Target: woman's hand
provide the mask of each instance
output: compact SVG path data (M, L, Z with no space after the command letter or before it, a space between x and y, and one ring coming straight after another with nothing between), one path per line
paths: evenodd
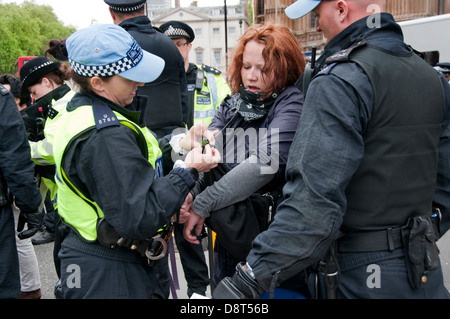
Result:
M197 238L201 234L203 227L204 221L205 219L201 217L192 210L190 210L190 216L187 222L185 223L184 228L184 238L189 242L193 244L200 244L200 242ZM194 231L194 234L191 233Z
M202 142L204 138L207 140L210 145L215 146L215 135L218 131L212 132L208 130L206 125L202 121L192 127L184 137L179 141L179 145L182 149L189 150L199 147L203 146Z
M180 213L178 223L182 224L188 221L188 220L190 216L190 208L194 198L193 199L193 195L190 193L186 196L185 200L180 209Z
M207 144L204 148L200 147L195 148L188 153L184 161L187 167L191 167L195 168L199 172L206 172L217 166L221 159L220 153L214 148Z

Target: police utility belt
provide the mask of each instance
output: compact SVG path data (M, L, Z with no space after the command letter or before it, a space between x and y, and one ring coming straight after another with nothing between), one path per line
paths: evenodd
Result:
M137 240L127 239L120 236L111 225L107 222L105 218L100 218L97 223L97 240L103 245L112 249L125 249L137 252L143 257L147 257L149 265L162 258L167 254L168 242L171 236L174 224L170 223L161 228L153 237L143 240Z
M376 231L349 232L337 240L336 249L338 253L357 253L379 251L392 251L398 248L403 248L408 276L410 283L413 288L422 288L425 284L427 280L427 275L430 270L436 269L439 265L439 251L436 243L437 237L435 224L440 222L433 219L436 214L431 217L423 216L418 216L409 218L407 224L401 227L393 228L388 228L384 230Z

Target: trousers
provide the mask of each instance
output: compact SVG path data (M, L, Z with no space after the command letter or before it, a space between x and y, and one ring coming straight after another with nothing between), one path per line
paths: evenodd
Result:
M444 285L442 270L441 266L429 272L427 278L427 282L424 288L414 289L409 283L406 268L403 248L399 248L392 251L385 251L350 253L338 253L338 258L340 269L340 279L336 294L338 299L446 299L450 298L449 292ZM326 298L324 292L326 291L324 281L319 279L320 283L321 298ZM319 278L324 279L320 275Z

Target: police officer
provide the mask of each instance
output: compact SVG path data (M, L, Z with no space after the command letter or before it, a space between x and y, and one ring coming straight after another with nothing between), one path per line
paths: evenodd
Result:
M382 12L383 0L338 1L298 0L286 9L287 16L295 19L314 11L318 31L322 31L328 42L317 63L320 71L311 81L297 132L291 147L286 172L287 182L283 190L286 199L279 206L274 221L266 232L261 233L253 242L253 248L246 261L237 265L237 272L233 277L224 279L216 289L214 297L256 298L292 274L307 268L315 269L320 285L312 292L323 298L449 298L449 292L444 286L441 266L435 241L439 236L432 224L433 215L446 215L450 206L448 176L450 145L450 89L444 78L413 52L403 41L401 29L389 13ZM441 225L441 231L445 232L449 227Z
M151 130L139 126L139 114L125 108L134 98L137 87L154 80L162 73L164 60L143 50L132 36L122 28L113 24L93 24L88 28L77 31L66 40L68 60L73 71L72 77L81 90L74 96L57 122L58 126L53 145L55 162L57 167L56 178L58 190L58 208L62 221L69 226L60 251L62 294L64 298L138 298L161 297L153 295L160 283L155 264L166 246L167 235L171 232L170 222L173 214L179 209L189 191L193 187L204 158L201 147L187 156L183 167L178 167L162 178L161 150ZM212 154L211 148L205 148L207 153Z
M138 89L138 95L134 102L135 108L143 112L143 118L145 125L155 133L159 138L171 133L174 129L185 126L187 113L187 98L186 77L184 67L184 60L175 46L168 38L152 26L151 22L145 14L145 10L146 0L104 0L109 7L110 13L114 23L122 27L132 35L143 49L164 59L165 65L162 73L156 80L151 83L147 83Z
M188 95L187 103L188 107L187 126L189 128L202 121L207 127L210 124L215 113L221 102L230 92L228 85L219 70L205 65L200 66L189 62L189 53L192 48L192 43L195 38L194 32L190 26L183 22L179 21L170 21L163 24L159 27L163 33L173 40L184 59L184 64L186 72ZM201 295L205 295L209 281L208 276L208 268L206 264L202 246L190 243L185 240L183 234L183 224L178 223L174 223L174 231L176 244L179 251L188 288L187 296L191 297L193 293Z
M208 126L213 118L215 113L223 99L231 92L225 79L221 74L220 70L203 64L202 66L189 62L189 53L192 48L192 43L195 38L194 32L190 26L183 22L179 21L169 21L160 26L161 31L166 35L171 38L183 56L187 80L188 96L188 109L187 126L189 128L201 121Z
M30 158L30 149L22 120L13 97L6 88L0 85L0 134L1 138L0 147L0 257L0 299L9 299L19 297L20 289L20 282L18 258L16 246L16 239L14 229L14 217L12 208L13 198L16 206L20 209L18 224L19 238L24 239L33 236L41 226L42 216L38 211L41 200L41 196L34 175L34 165ZM27 229L23 230L26 223Z

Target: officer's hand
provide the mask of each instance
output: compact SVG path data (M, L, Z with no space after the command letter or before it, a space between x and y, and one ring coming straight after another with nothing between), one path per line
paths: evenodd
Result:
M260 298L264 291L260 286L258 282L251 278L247 272L243 263L239 263L236 267L236 272L231 278L229 277L224 278L217 286L214 290L212 294L213 299L256 299Z
M41 212L35 211L21 211L19 215L17 229L18 233L19 231L18 237L22 240L34 236L42 225L43 217ZM27 225L27 230L23 230L26 223Z
M212 132L208 130L206 125L202 121L192 127L187 133L179 142L179 146L185 150L189 150L193 149L197 147L202 147L202 143L203 137L207 139L210 145L215 146L215 139L214 135L218 132Z
M192 150L188 153L184 161L187 167L191 167L195 168L199 172L207 172L216 167L221 160L221 156L219 151L207 144L203 149L199 147Z

